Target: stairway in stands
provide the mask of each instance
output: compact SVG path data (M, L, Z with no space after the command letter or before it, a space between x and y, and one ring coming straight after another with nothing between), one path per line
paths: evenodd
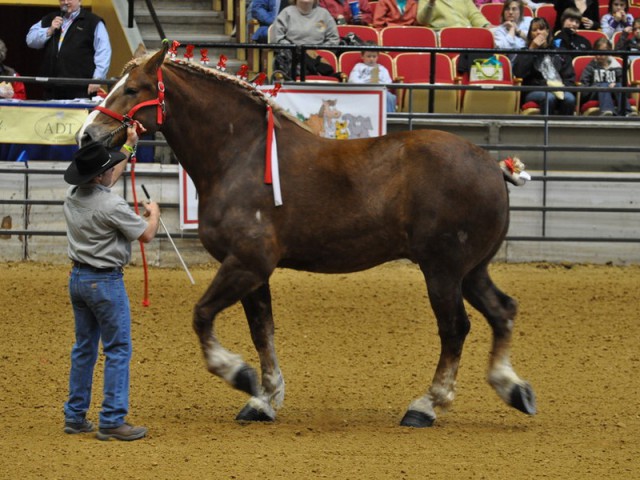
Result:
M209 43L226 43L235 42L234 38L224 32L224 13L220 11L214 11L212 0L153 0L153 6L166 36L170 40L177 40L181 42L181 46L178 51L179 57L182 57L187 44ZM134 11L137 25L147 50L155 50L160 48L161 40L151 15L144 0L135 0ZM236 58L237 50L233 48L219 48L209 47L208 55L212 66L216 64L220 54L226 55L228 59L227 65L231 71L236 71L242 62ZM199 61L200 57L199 49L195 49L193 61Z

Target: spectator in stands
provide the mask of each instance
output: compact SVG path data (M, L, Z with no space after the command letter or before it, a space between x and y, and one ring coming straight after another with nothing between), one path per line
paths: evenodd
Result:
M436 29L441 29L447 27L489 27L490 23L480 12L473 2L473 0L419 0L417 19L417 23Z
M605 38L600 38L595 42L594 50L599 50L604 54L596 55L592 61L586 66L581 75L580 82L585 86L601 87L602 89L596 92L589 92L584 95L584 102L597 99L602 116L610 116L616 114L616 106L620 106L624 104L624 110L622 113L628 116L633 116L638 115L631 108L628 96L622 92L613 92L608 89L622 86L622 78L623 74L622 65L614 58L607 53L611 50L611 44L609 40Z
M374 10L373 27L380 29L389 26L409 26L416 25L417 21L416 19L417 13L418 0L379 0Z
M373 12L367 0L319 0L319 5L328 10L338 25L346 24L363 25L371 25L373 21ZM356 16L352 15L352 8L349 3L356 1L358 5L357 9L358 13Z
M474 0L474 4L480 9L480 8L483 4L494 3L505 3L504 0ZM534 10L539 6L545 3L552 3L550 2L545 2L543 1L539 2L535 2L528 0L523 0L525 5L530 7L533 11Z
M7 99L15 99L26 100L26 90L24 84L21 82L0 82L0 98ZM8 50L4 42L0 38L0 76L19 76L15 70L4 64L8 51Z
M524 4L523 0L508 0L504 3L501 15L501 25L493 30L496 48L503 49L522 49L526 47L526 43L527 35L532 18L524 16Z
M609 0L608 9L608 13L601 18L601 23L602 31L611 39L614 33L618 31L622 31L626 28L632 26L634 20L632 15L628 13L629 5L628 0Z
M277 16L283 9L289 5L288 0L253 0L251 4L251 18L255 20L259 23L259 26L250 39L258 43L268 43L268 28L275 20Z
M616 50L624 50L628 51L639 52L639 55L629 56L628 59L630 64L635 59L640 57L640 17L635 19L631 27L625 27L615 47Z
M591 50L592 48L590 41L576 32L580 24L581 16L579 10L572 8L566 8L562 15L561 21L562 29L558 32L556 34L553 41L554 48L569 50Z
M569 55L561 54L539 53L535 54L517 54L513 62L513 75L522 78L524 86L575 86L575 72L572 65L572 59ZM541 106L541 111L545 113L545 101L547 110L550 114L573 115L576 102L575 96L572 92L559 90L555 92L545 91L535 91L523 92L523 104L534 102ZM536 17L532 20L527 37L528 50L547 50L552 48L552 38L548 22L543 18Z
M378 59L379 55L377 51L363 50L361 53L361 61L355 65L349 76L348 81L350 83L367 84L371 83L376 84L388 84L393 83L390 73L383 65L378 64ZM396 107L396 95L388 89L386 91L386 106L387 112L394 112ZM364 45L371 46L376 46L376 42L368 41Z
M160 212L157 202L144 203L146 221L135 213L124 199L110 190L125 170L127 161L138 139L135 125L128 128L126 143L119 152L109 152L101 143L91 142L78 150L64 175L65 181L71 185L65 196L63 209L67 228L68 252L73 264L69 277L69 294L75 318L75 343L72 349L68 399L64 405L65 426L63 431L68 434L92 433L95 425L85 417L91 405L92 379L101 339L105 358L103 390L104 394L97 438L101 440L115 439L129 441L143 438L147 432L146 427L132 426L125 422L129 404L129 369L132 350L130 309L122 269L131 257L131 241L150 242L157 234Z
M81 8L81 0L60 0L60 10L49 14L30 28L26 38L27 46L36 49L44 49L44 58L40 73L47 77L61 77L94 79L99 80L107 77L111 59L111 48L108 34L103 19ZM45 94L50 99L90 98L100 90L100 83L96 82L89 85L63 85L46 87Z
M600 28L599 4L598 0L556 0L552 2L557 13L556 23L553 27L553 32L556 32L562 28L563 23L561 18L564 11L568 8L576 8L579 12L581 17L578 29L597 30Z
M291 44L337 45L340 40L336 23L331 15L325 8L318 6L318 0L294 0L294 4L287 7L281 11L274 22L272 43ZM282 49L277 51L274 61L274 79L278 81L290 78L292 59L292 51L287 49ZM305 62L311 62L315 60L307 56ZM295 76L299 75L299 66Z

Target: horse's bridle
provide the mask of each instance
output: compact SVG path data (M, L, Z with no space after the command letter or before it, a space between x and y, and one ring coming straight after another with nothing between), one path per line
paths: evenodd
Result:
M115 135L121 128L127 128L134 124L133 115L142 108L157 105L157 123L159 126L163 125L166 117L165 100L165 88L163 80L161 68L157 68L157 90L158 94L156 99L145 101L137 104L132 107L127 114L123 115L101 106L96 106L94 109L120 122L122 125L109 136Z

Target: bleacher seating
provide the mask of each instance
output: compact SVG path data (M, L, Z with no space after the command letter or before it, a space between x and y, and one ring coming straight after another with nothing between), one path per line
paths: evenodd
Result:
M453 27L442 29L439 35L429 28L420 26L406 27L388 27L379 31L370 26L354 25L342 25L337 28L341 37L353 32L364 41L372 41L378 45L386 46L438 48L472 48L493 49L493 37L489 29L479 28L459 28ZM465 91L447 90L435 91L434 111L440 113L451 113L456 112L482 114L540 113L539 106L531 103L518 108L520 92L497 91L490 89L492 85L518 85L519 79L512 78L511 65L507 57L498 55L503 65L504 81L476 81L469 83L487 85L486 89ZM378 62L387 68L395 82L414 83L429 83L430 57L428 53L412 54L389 51L389 53L379 52ZM469 76L456 76L454 67L457 54L449 54L449 62L443 61L443 53L436 53L436 84L466 84ZM338 59L332 50L319 50L319 54L329 61L335 71L342 72L345 81L355 64L361 60L360 49L340 54ZM553 4L543 4L533 13L530 8L525 6L525 16L537 16L546 18L550 25L554 25L556 14ZM252 71L265 70L271 75L273 59L273 50L266 50L260 53L261 60L252 62ZM412 102L415 111L428 111L429 90L414 90ZM503 4L485 4L480 8L492 24L498 25ZM629 65L629 84L640 88L640 58ZM408 90L399 88L400 111L408 111ZM591 104L580 106L578 101L577 114L596 114L600 110ZM586 37L593 44L598 37L605 36L602 32L581 29L580 34ZM640 0L633 0L629 12L635 17L640 16ZM307 76L307 80L338 81L335 77ZM632 106L638 105L640 92L632 94ZM622 33L618 31L611 40L614 47ZM578 64L584 60L576 60L577 79L582 71ZM599 0L602 5L608 6L608 0ZM369 2L374 7L376 2Z
M629 73L629 84L634 87L640 87L640 57L632 61L630 66ZM640 92L637 92L632 95L633 100L635 101L635 105L640 109Z
M599 38L608 38L606 34L599 30L590 30L580 29L575 32L588 40L592 46L592 47Z
M582 92L577 92L576 97L576 114L580 115L591 116L600 114L599 102L596 100L590 100L582 104ZM582 56L574 57L573 62L576 78L576 85L581 86L580 79L585 68L595 57L590 55Z
M431 53L402 53L394 58L395 72L398 82L416 84L431 84ZM429 90L409 89L398 88L398 102L399 110L403 112L411 111L416 112L428 112L430 107L429 98ZM457 113L459 109L459 91L451 89L452 90L435 90L434 95L433 113ZM435 61L434 84L453 85L458 83L451 60L446 54L436 53Z
M338 72L338 62L336 54L334 52L327 50L320 49L316 50L317 54L327 61L328 64L333 68L334 72ZM316 75L305 75L305 81L324 82L338 82L341 80L337 77L332 76ZM299 76L295 81L300 81Z
M502 65L503 75L503 80L482 80L468 81L468 85L480 85L486 88L479 90L467 90L461 92L461 113L468 114L514 114L518 112L520 104L520 91L495 90L490 87L495 86L511 86L520 85L521 81L513 78L512 73L511 62L507 56L500 54L495 55Z
M557 13L553 4L542 4L536 9L535 16L543 18L548 22L551 30L553 30L557 16Z
M416 47L424 47L433 48L438 46L437 34L433 29L422 26L388 26L379 31L380 45L385 46ZM389 54L393 57L397 56L400 52L391 50Z
M440 30L439 46L443 48L471 48L494 49L494 37L490 29L479 27L447 27ZM453 59L459 54L456 53L447 53L448 56Z
M346 37L348 33L352 33L358 36L361 40L365 41L372 41L379 45L378 30L370 26L360 25L338 25L337 27L340 38Z

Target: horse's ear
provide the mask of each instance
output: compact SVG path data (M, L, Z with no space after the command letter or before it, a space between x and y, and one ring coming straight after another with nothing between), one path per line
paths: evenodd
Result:
M165 38L162 42L162 48L151 57L147 63L145 69L150 72L154 72L158 70L161 66L165 58L169 48L169 41Z
M133 58L139 58L147 54L147 51L143 43L140 43L136 49L133 54Z

